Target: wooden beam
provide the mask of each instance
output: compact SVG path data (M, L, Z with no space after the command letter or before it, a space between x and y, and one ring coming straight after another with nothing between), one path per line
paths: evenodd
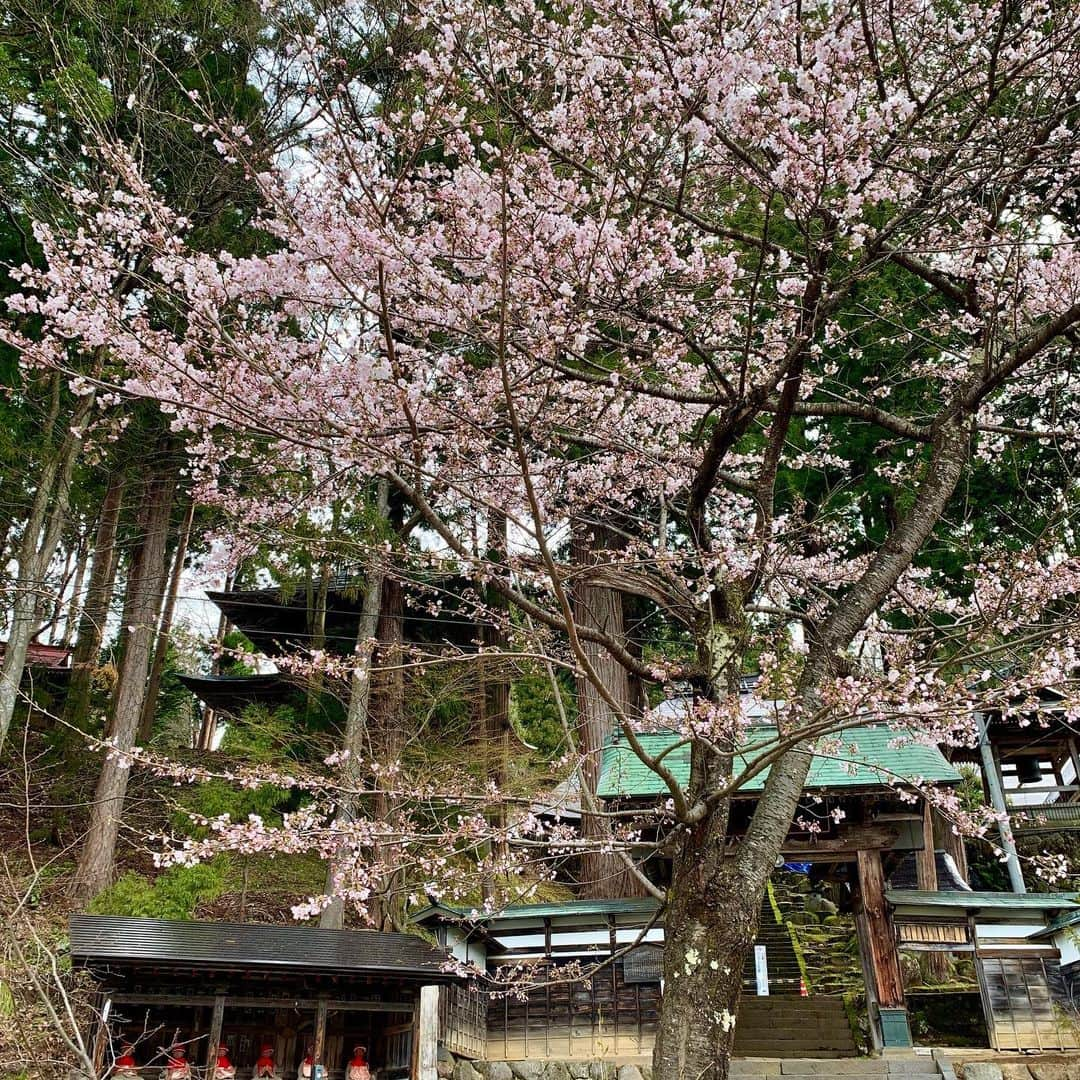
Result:
M111 994L111 1000L118 1004L129 1004L175 1006L214 1006L216 997L208 996L139 993L132 992ZM238 1008L297 1009L317 1010L320 999L309 998L234 997L226 995L227 1005ZM333 999L324 999L337 1011L381 1012L392 1013L411 1013L414 1007L414 1001L337 1001Z
M801 840L785 839L781 849L783 855L830 855L850 857L863 850L890 849L900 837L900 828L898 824L877 824L873 825L852 826L845 829L838 837Z
M884 895L884 880L880 851L858 851L857 860L859 884L866 929L865 942L859 942L866 950L868 965L874 979L878 1004L883 1007L901 1007L904 1003L903 983L895 939Z
M932 811L930 800L923 798L922 823L923 845L915 852L917 884L918 889L925 891L936 892L939 886L937 870ZM949 970L948 957L936 951L928 960L930 974L936 982L943 983L947 981Z
M915 853L918 890L936 892L938 888L938 880L935 851L934 834L932 820L932 809L928 800L924 799L922 819L923 846Z
M421 988L418 1008L416 1032L415 1036L417 1044L417 1071L415 1080L437 1080L437 1056L439 1028L439 990L438 986L430 985Z
M965 846L963 837L958 834L951 823L936 807L932 812L934 844L943 848L952 858L963 881L969 884L969 873Z
M213 1000L213 1009L210 1026L208 1044L206 1050L206 1076L213 1080L218 1054L218 1050L221 1040L224 1010L226 998L224 994L216 994Z
M323 1065L322 1076L327 1075L323 1060L325 1051L328 1003L326 998L320 998L317 1003L314 1036L314 1040L312 1080L318 1080L318 1067Z
M100 992L95 996L98 1004L97 1017L92 1052L92 1061L96 1076L103 1076L108 1070L105 1061L105 1055L109 1032L108 1023L113 999Z

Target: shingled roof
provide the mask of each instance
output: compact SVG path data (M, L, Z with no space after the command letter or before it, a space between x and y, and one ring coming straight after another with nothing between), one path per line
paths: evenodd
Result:
M72 960L88 967L148 964L165 967L193 967L348 973L424 979L430 983L458 978L446 970L448 955L414 935L366 931L327 930L310 927L218 922L201 922L86 915L75 915L68 921Z
M815 756L805 785L807 791L846 791L878 788L919 780L934 783L958 783L961 778L936 747L914 742L905 732L887 726L865 726L847 730L837 737L842 747L835 754ZM669 792L663 780L640 759L626 741L610 741L604 751L597 795L603 798L664 796ZM686 744L669 749L685 737L681 733L668 730L637 735L646 752L654 758L664 752L663 761L679 783L685 785L689 779L690 745ZM755 749L775 738L776 729L767 725L758 725L749 729L744 747L736 756L735 769L740 772L755 758ZM755 795L763 789L768 772L767 768L748 780L740 789L740 795Z

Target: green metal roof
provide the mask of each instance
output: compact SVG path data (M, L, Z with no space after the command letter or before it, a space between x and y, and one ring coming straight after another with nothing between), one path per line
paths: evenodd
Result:
M1073 894L1059 893L1029 893L1021 894L1006 892L956 890L944 891L897 890L886 890L886 899L895 906L910 907L932 907L969 910L981 909L1050 911L1065 908L1080 908L1080 904Z
M837 790L887 786L890 782L922 780L939 783L956 783L962 778L935 747L904 740L909 737L901 730L884 726L866 726L847 730L839 737L843 747L834 756L817 756L812 763L806 785L807 790ZM668 790L662 779L640 760L625 740L609 742L604 751L598 793L601 798L663 796ZM749 730L746 747L735 757L736 772L742 771L755 758L755 746L760 747L775 736L775 727L759 726ZM674 748L662 759L681 785L686 785L689 777L690 748L688 744ZM684 737L672 730L637 735L647 754L654 757ZM768 772L766 768L740 788L740 793L751 794L762 791Z
M484 922L567 916L581 916L625 914L640 914L651 915L658 906L656 899L612 899L553 902L540 904L514 905L489 913L483 913L474 908L465 908L436 904L422 910L411 918L412 922L423 923L441 916L475 922Z
M1040 938L1048 937L1077 925L1080 921L1080 910L1070 910L1057 915L1046 928L1030 936Z

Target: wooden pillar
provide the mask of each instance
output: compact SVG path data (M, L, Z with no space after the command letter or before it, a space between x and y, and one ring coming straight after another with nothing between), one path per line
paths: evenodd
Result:
M922 822L923 842L921 849L916 852L916 869L918 889L925 891L937 891L938 885L934 834L932 818L932 809L928 800L923 799L923 818Z
M109 1042L109 1018L112 1006L111 998L98 993L96 998L100 1004L92 1049L92 1061L95 1076L103 1076L108 1070L105 1060L106 1052ZM113 1064L109 1061L109 1067Z
M314 1036L312 1080L317 1080L318 1067L322 1065L322 1075L326 1076L327 1072L324 1061L326 1039L327 1017L328 1005L325 997L320 997L317 1003Z
M932 816L934 831L935 845L943 848L945 852L951 856L963 881L969 884L970 880L964 840L954 829L953 825L938 809L932 809Z
M414 1036L414 1080L437 1080L437 1060L439 1025L439 986L432 985L421 987L417 1009Z
M1027 892L1009 818L1009 809L1005 795L999 757L996 749L990 741L988 733L989 728L985 715L976 713L980 734L980 752L983 768L984 781L993 807L1000 816L999 831L1002 849L1004 853L1012 891L1019 894Z
M215 994L214 1003L210 1026L208 1045L206 1049L206 1075L208 1080L212 1080L214 1075L222 1032L224 1008L226 999L224 994Z
M920 890L937 892L939 885L936 858L936 849L932 807L929 800L924 799L922 824L923 838L922 848L916 854L917 885ZM932 979L938 983L946 982L950 968L949 957L944 953L932 952L927 955L928 970Z
M876 850L862 850L857 853L858 877L868 939L863 943L874 980L877 1000L881 1007L902 1007L904 1002L902 977L896 945L884 895L884 880L880 852Z

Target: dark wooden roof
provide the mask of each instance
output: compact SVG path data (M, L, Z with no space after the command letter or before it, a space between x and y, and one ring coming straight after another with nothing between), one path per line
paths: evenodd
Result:
M72 957L75 963L90 967L131 965L173 966L293 972L330 972L436 982L459 978L445 969L448 955L414 935L363 931L328 930L309 927L217 922L190 922L143 918L77 915L70 917L69 930Z
M253 703L276 705L285 703L297 692L298 686L287 675L277 672L239 676L222 676L178 675L179 681L201 701L217 711L234 715Z
M206 596L261 650L271 657L310 648L312 638L305 590L289 592L277 587L230 591L208 591ZM447 643L466 650L474 650L479 631L475 619L459 610L463 606L457 596L469 587L464 579L448 578L438 582L441 613L435 616L427 609L432 595L407 586L404 593L404 640L411 644L439 646ZM328 650L346 656L354 654L364 592L346 577L332 579L328 592L325 628L325 645Z

